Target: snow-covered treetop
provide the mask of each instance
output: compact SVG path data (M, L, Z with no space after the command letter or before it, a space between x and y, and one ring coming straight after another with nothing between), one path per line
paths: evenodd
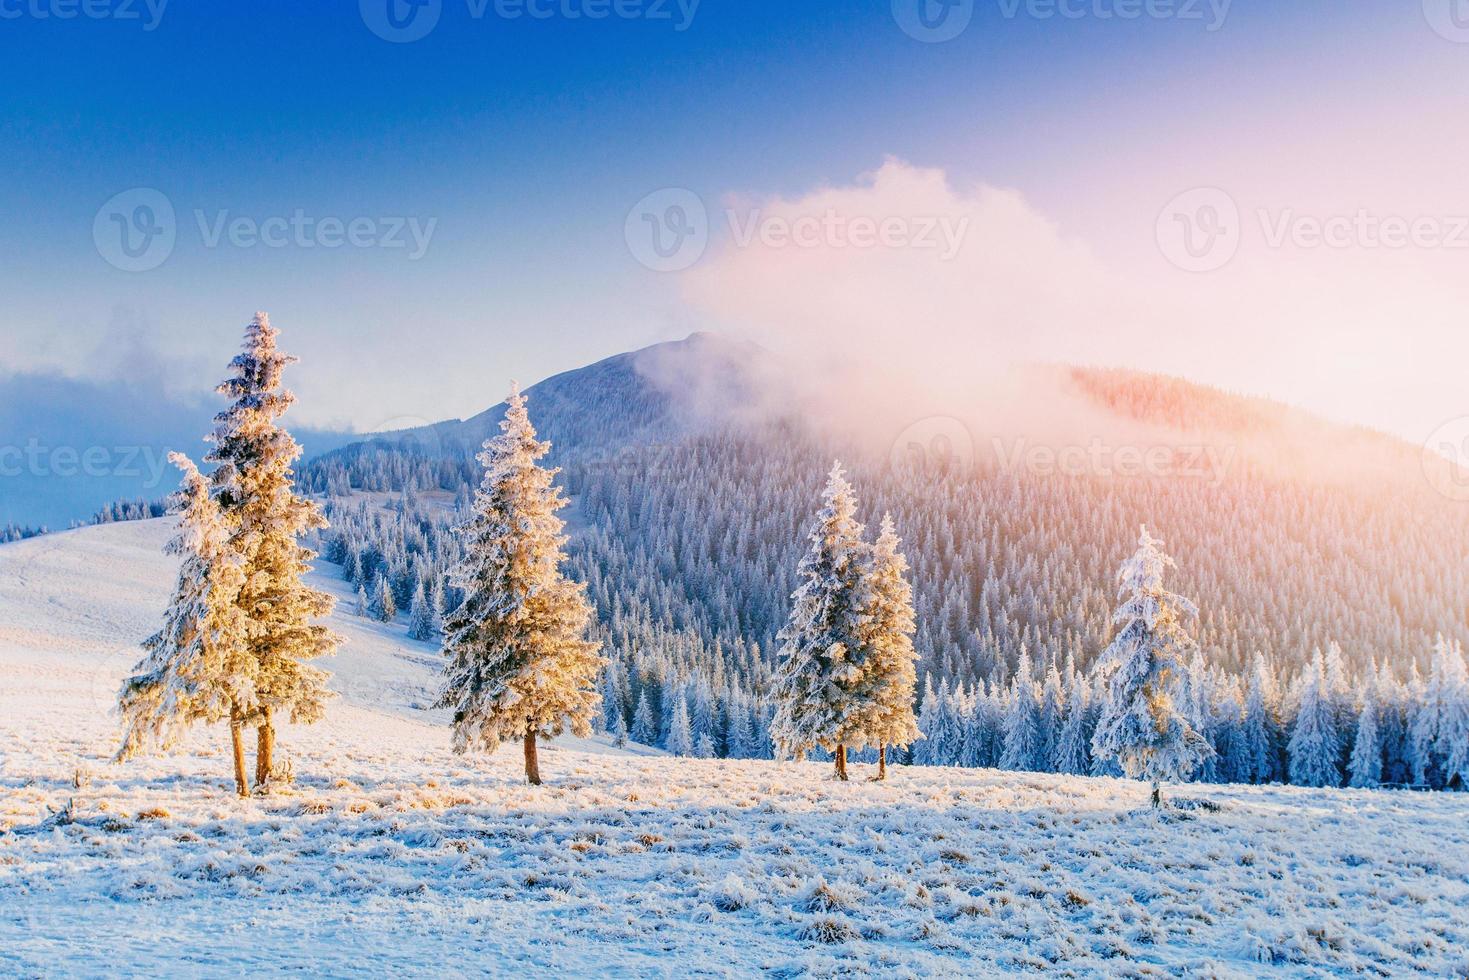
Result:
M259 310L247 327L241 351L229 364L236 375L218 385L217 391L249 408L261 411L273 419L284 413L294 401L294 395L287 390L280 390L284 368L299 359L277 350L276 343L279 331L272 327L267 313ZM225 412L218 420L223 421L231 413Z
M1137 618L1149 629L1157 628L1163 616L1197 615L1197 608L1191 600L1167 591L1162 584L1165 570L1175 566L1175 561L1161 550L1162 541L1151 536L1144 524L1140 529L1138 550L1121 564L1118 574L1118 596L1125 600L1114 614L1113 623L1123 624Z

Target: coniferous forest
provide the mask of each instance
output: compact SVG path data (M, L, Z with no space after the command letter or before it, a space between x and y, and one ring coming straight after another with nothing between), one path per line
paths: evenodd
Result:
M771 691L803 544L832 454L846 450L863 521L889 513L904 543L914 589L920 738L893 758L919 764L1107 774L1117 769L1089 751L1105 688L1093 668L1112 636L1117 572L1143 523L1157 531L1178 561L1168 585L1197 604L1181 710L1214 751L1193 772L1200 781L1458 786L1467 689L1456 616L1469 594L1457 543L1467 529L1462 514L1430 495L1390 484L1288 481L1246 468L1218 482L1182 477L1055 476L1009 471L982 456L965 468L933 455L897 463L782 420L712 426L680 436L667 416L674 410L653 382L599 364L529 390L532 413L541 395L546 432L568 437L551 456L571 497L569 569L594 601L604 653L602 728L611 734L684 754L739 758L773 758ZM455 443L458 431L373 440L314 460L303 467L302 484L325 497L331 526L320 549L361 592L366 614L382 616L385 594L420 635L460 600L446 573L460 553L453 527L466 513L477 468ZM1247 424L1267 408L1166 378L1077 372L1089 393L1113 410L1181 424ZM620 403L634 403L642 428L628 441ZM1300 733L1319 705L1329 721Z

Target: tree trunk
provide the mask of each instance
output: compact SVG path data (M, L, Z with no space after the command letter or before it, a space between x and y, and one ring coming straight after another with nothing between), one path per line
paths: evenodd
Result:
M838 745L835 754L835 769L837 778L841 781L848 781L846 745Z
M887 772L887 746L880 743L878 755L878 773L876 777L877 782L885 780Z
M271 777L273 758L273 750L275 734L272 721L270 708L266 707L262 709L262 720L257 729L256 777L257 789L268 790Z
M230 724L235 781L238 796L246 798L249 794L249 788L246 765L242 726L240 720L232 718Z
M1152 796L1151 800L1153 808L1159 808L1161 804L1161 788L1158 782L1152 783Z
M526 775L529 785L540 786L542 782L539 770L535 727L528 727L524 737L524 758Z

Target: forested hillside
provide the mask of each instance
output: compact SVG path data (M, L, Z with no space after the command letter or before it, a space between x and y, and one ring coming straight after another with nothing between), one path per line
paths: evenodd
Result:
M1413 666L1427 669L1436 634L1461 638L1469 595L1467 510L1435 494L1411 467L1346 481L1342 473L1413 455L1387 438L1333 427L1282 407L1172 380L1122 372L1057 372L1057 391L1102 409L1083 441L1175 432L1174 460L1204 444L1232 450L1222 471L1184 467L1156 473L1044 471L1006 461L1004 444L977 437L974 458L924 456L913 466L898 453L825 434L804 420L710 413L711 378L724 405L749 405L755 382L742 371L756 353L701 336L559 376L528 391L531 416L549 439L574 503L571 571L588 585L616 663L604 686L628 731L667 741L674 697L685 698L719 754L759 753L768 710L761 700L811 514L833 455L847 461L869 526L890 510L914 570L920 685L972 700L976 691L1006 697L1024 655L1040 687L1048 668L1085 670L1109 638L1116 569L1144 523L1166 542L1179 565L1172 587L1197 601L1201 614L1194 630L1223 699L1245 700L1244 682L1258 651L1267 667L1274 713L1291 714L1299 672L1316 651L1336 642L1345 671L1375 677L1374 664L1409 683ZM447 530L477 474L467 452L498 415L495 409L476 419L367 443L314 461L302 473L306 486L333 496L327 557L343 564L370 600L384 578L406 611L419 589L451 607L456 598L441 580L455 547ZM1285 474L1278 462L1329 460L1334 446L1359 455L1323 472ZM701 412L684 426L678 414L697 383ZM1248 444L1219 441L1229 432L1249 434Z

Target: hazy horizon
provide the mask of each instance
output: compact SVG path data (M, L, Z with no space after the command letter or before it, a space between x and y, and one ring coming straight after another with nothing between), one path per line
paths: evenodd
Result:
M293 372L299 426L372 430L399 419L464 417L494 403L509 377L530 381L701 328L758 338L778 353L808 357L812 337L855 336L865 359L888 363L884 340L925 339L907 372L922 379L974 360L1033 358L1163 371L1421 441L1442 424L1469 414L1455 375L1469 349L1468 209L1460 192L1465 100L1469 37L1434 1L1397 10L1218 3L1128 11L1100 5L959 4L936 33L880 4L848 4L843 16L773 4L640 5L636 16L512 16L496 7L432 3L416 40L358 10L139 8L140 17L41 17L29 8L7 22L0 147L25 179L0 188L0 207L22 218L0 228L9 267L0 371L108 380L128 376L127 356L152 358L149 382L186 397L217 381L251 312L269 309L303 363ZM895 221L896 234L865 246L817 213L834 201L844 220ZM800 241L771 226L771 215L814 219L815 237ZM923 221L954 230L968 217L964 234L927 244ZM781 277L794 268L821 270L794 291Z

